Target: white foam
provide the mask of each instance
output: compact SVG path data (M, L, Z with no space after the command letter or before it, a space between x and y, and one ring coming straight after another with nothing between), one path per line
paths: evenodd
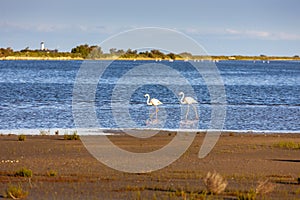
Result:
M179 129L156 128L76 128L71 128L67 129L59 128L52 128L50 129L4 129L0 130L0 134L14 134L18 135L22 134L29 135L54 135L58 131L60 136L61 135L68 134L72 134L76 131L78 135L111 135L118 134L118 132L124 132L133 130L136 131L155 131L160 132L158 131L175 132L213 132L230 133L253 134L278 134L282 133L293 134L300 134L300 130L298 131L282 130L228 130L206 129L183 129L177 128Z
M49 129L6 129L0 130L0 134L14 134L18 135L22 134L27 135L54 135L58 132L59 135L72 134L76 132L79 135L109 135L109 133L103 133L104 129L81 129L71 128L67 129L63 128L53 128Z

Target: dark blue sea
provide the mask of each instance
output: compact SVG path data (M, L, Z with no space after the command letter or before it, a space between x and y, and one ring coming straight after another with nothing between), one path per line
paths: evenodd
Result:
M208 129L211 119L212 105L220 103L226 108L226 116L222 129L227 130L237 130L300 131L300 62L288 61L272 61L268 62L256 61L222 61L215 63L224 86L226 97L226 102L212 102L208 84L203 78L203 74L199 74L189 62L179 61L163 61L158 64L154 61L103 61L0 61L0 129L4 130L15 129L40 129L63 128L76 128L73 106L74 88L77 74L83 63L92 67L103 66L103 62L109 64L95 83L93 74L87 74L84 84L97 85L91 103L95 108L94 112L97 119L97 127L102 128L119 128L122 115L125 109L134 123L129 123L127 127L125 118L121 128L147 128L150 114L156 110L146 104L145 92L160 100L163 104L159 106L158 117L164 116L164 123L160 124L160 128L171 129L177 129L182 119L182 113L186 113L188 107L182 107L178 98L167 85L173 85L180 91L181 85L176 77L172 78L175 74L170 74L162 65L167 66L187 80L194 92L185 94L198 100L197 108L199 116L197 124L197 129ZM165 85L149 82L146 76L150 76L154 70L156 79L167 80ZM142 74L129 72L141 65L150 65ZM142 80L134 88L129 85L137 80ZM125 94L130 97L127 101L119 101ZM191 106L189 118L193 118L193 109ZM77 90L76 96L81 94L80 90ZM82 94L87 93L86 89ZM125 82L123 76L127 78Z

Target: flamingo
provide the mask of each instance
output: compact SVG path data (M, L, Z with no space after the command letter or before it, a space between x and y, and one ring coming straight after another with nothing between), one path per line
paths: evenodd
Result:
M185 97L185 94L182 92L181 92L177 95L182 96L180 102L182 104L187 104L188 108L187 106L186 119L187 119L189 111L189 105L190 105L194 108L195 116L196 114L196 119L199 119L196 107L195 108L194 104L198 104L198 103L194 98L190 97Z
M145 94L144 97L147 97L147 105L154 106L156 110L155 111L156 116L156 120L158 119L158 115L157 114L159 110L157 106L162 104L164 104L157 99L153 98L150 100L150 96L149 94ZM154 114L154 112L151 116L150 114L150 120Z

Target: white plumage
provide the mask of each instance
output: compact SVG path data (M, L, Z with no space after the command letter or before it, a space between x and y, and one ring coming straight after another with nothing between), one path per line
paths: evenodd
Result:
M177 95L182 96L180 102L182 104L187 104L188 108L187 106L186 119L187 119L189 112L189 105L192 105L193 108L196 116L196 119L199 119L196 107L192 104L198 104L198 103L194 98L190 97L185 97L185 94L182 92L181 92Z
M151 116L150 114L150 119L152 118L154 114L156 115L156 120L158 119L158 115L157 114L159 110L157 106L163 104L162 102L155 98L152 98L150 101L150 96L149 94L145 94L144 97L147 97L147 105L154 106L156 110L155 109L155 113L154 112Z

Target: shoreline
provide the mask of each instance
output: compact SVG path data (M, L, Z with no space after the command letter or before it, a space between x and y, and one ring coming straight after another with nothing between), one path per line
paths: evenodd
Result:
M187 59L181 58L177 58L174 60L166 59L144 58L121 58L115 57L103 58L89 59L85 59L81 57L22 57L9 56L7 57L0 57L0 61L9 60L43 60L64 61L62 60L71 61L85 61L89 60L102 61L116 60L131 61L171 61L169 62L178 61L192 62L207 61L212 61L216 62L221 61L300 61L300 58L288 57L282 56L259 57L251 56L243 56L239 57L225 56L212 56L198 57Z
M149 132L158 131L156 132L176 133L174 132L180 133L185 132L200 133L215 132L219 132L222 134L245 134L262 135L283 134L281 135L288 134L300 134L300 130L298 131L284 130L224 130L202 129L173 129L139 128L97 128L93 129L77 128L52 128L48 129L42 128L38 128L36 129L0 129L0 135L18 135L22 134L27 135L54 135L58 131L59 135L68 134L73 134L75 131L79 135L109 135L126 134L126 132L134 131Z

